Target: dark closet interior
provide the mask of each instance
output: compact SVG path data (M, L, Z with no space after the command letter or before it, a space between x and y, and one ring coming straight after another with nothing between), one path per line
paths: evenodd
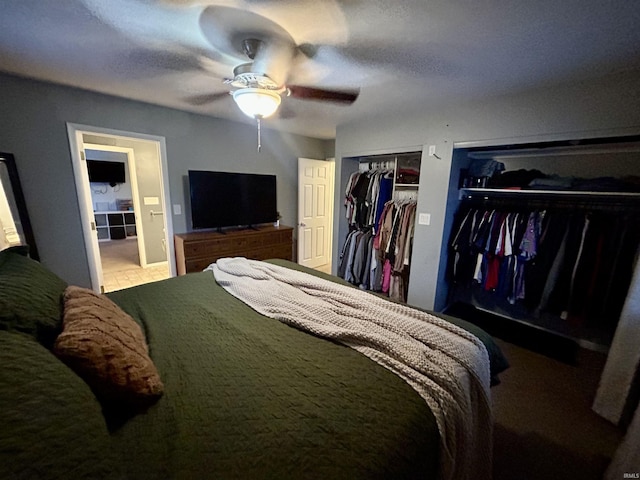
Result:
M606 351L612 340L636 263L640 241L640 137L635 136L512 145L457 148L454 152L442 261L445 311L470 318L482 318L482 326L499 335L501 330L519 331L522 337L544 336L540 342L564 341L595 350Z

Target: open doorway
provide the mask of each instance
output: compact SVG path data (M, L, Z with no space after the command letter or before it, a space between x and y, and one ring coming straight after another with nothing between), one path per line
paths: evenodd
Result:
M147 261L139 192L134 148L88 143L89 135L83 134L83 146L88 169L91 194L103 276L104 291L108 292L167 278L170 274L167 260L159 257L151 266ZM163 242L164 231L151 225L147 229L147 236L156 235L155 243ZM93 141L100 141L100 137L90 136ZM151 168L158 159L152 159ZM150 189L158 189L153 184ZM148 202L149 196L143 198Z
M108 292L163 279L175 275L173 248L170 216L165 214L169 206L166 158L163 138L69 124L68 128L88 259L93 289L100 292Z

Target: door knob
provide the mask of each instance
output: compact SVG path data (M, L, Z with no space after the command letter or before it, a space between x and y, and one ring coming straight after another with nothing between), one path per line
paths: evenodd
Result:
M300 221L299 226L304 227L306 227L306 224L302 222L301 223Z

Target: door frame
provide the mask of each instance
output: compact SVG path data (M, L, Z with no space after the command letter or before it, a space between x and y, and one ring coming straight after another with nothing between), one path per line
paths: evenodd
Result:
M95 223L87 165L85 160L83 135L87 134L129 140L141 140L154 142L158 148L159 165L161 181L161 199L165 214L163 216L167 259L170 275L176 276L174 243L173 242L173 231L168 173L165 137L91 126L66 122L78 200L83 235L92 288L96 293L104 290L100 255L97 237L95 233ZM133 182L136 178L136 193L137 191L137 177L131 176L132 185L132 196L137 197L133 190ZM97 145L104 150L108 148L126 148ZM136 215L136 225L137 229L139 220ZM137 234L143 231L139 229Z
M136 171L135 154L133 148L127 147L121 147L87 143L83 142L83 149L87 149L112 152L127 154L127 168L129 172L129 179L131 184L132 198L134 209L137 242L140 264L143 268L147 268L146 252L144 248L144 233L140 216L141 208L138 192L137 175Z

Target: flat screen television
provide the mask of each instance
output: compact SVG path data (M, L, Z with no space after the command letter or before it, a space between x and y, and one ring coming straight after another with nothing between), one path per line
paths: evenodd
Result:
M275 222L277 218L276 185L276 175L270 175L206 171L188 170L192 225L193 229L208 229L238 226L250 226Z
M125 164L122 162L87 160L87 164L90 182L103 183L108 183L113 186L120 183L125 183Z

